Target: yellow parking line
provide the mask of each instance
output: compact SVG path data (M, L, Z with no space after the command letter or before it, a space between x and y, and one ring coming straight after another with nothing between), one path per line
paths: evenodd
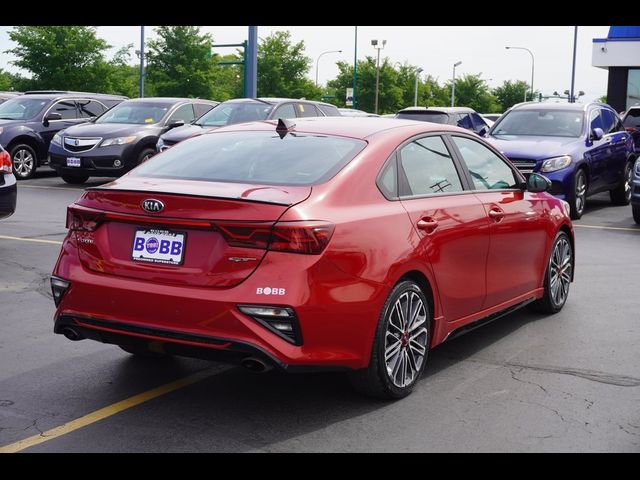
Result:
M602 226L592 225L582 225L575 224L572 226L576 227L585 228L599 229L612 230L627 231L631 231L640 233L640 229L635 228L613 227Z
M79 188L57 187L46 186L32 185L26 185L22 183L19 183L19 188L30 188L43 189L62 190L66 190L79 192L83 192L83 188Z
M11 240L29 242L40 243L60 245L64 242L61 241L49 240L18 237L0 235L0 240Z
M0 453L15 453L72 432L79 429L104 419L158 397L203 380L216 374L220 373L220 369L212 369L210 368L180 379L166 384L97 410L77 419L46 431L41 434L35 435L0 448Z

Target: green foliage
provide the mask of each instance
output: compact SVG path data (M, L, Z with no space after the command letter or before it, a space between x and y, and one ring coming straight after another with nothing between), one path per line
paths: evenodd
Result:
M6 51L18 57L13 64L31 73L31 79L23 87L32 89L58 89L103 92L107 86L110 67L104 57L104 51L110 47L104 40L97 38L95 28L83 26L15 26L9 33L10 39L17 43L16 47Z
M607 103L607 95L602 95L604 96L599 97L598 101L602 103Z
M536 100L538 96L536 91L532 100L531 95L529 92L530 86L525 81L519 80L517 81L505 81L502 86L496 87L493 91L494 96L495 96L500 107L500 112L504 112L509 108L517 103L520 103L524 101L525 92L527 92L527 101Z
M319 99L322 93L321 89L315 86L313 81L306 77L312 62L310 58L304 55L304 41L292 44L290 32L286 31L278 31L265 38L261 39L258 50L257 61L258 65L257 82L257 92L259 97L278 97Z
M455 106L462 106L471 108L480 113L485 113L498 112L500 107L485 81L481 79L479 75L466 74L459 78L456 78L455 99ZM448 81L449 99L451 95L451 82Z
M157 39L149 41L148 65L146 73L148 79L152 85L157 96L194 97L209 99L214 99L213 79L213 63L210 55L212 40L210 34L200 34L200 27L192 26L160 26L155 30L158 35Z
M240 51L238 54L231 54L223 56L214 55L212 67L212 98L218 101L224 101L233 98L241 97L244 95L243 86L244 66L231 64L227 65L218 65L218 62L225 61L238 61L243 59Z
M13 85L12 77L10 73L5 71L4 70L0 68L0 91L8 91L12 89Z

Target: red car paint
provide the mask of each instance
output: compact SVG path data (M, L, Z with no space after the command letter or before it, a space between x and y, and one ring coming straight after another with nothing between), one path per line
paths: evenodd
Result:
M79 327L163 342L196 346L206 350L225 350L237 343L255 348L283 367L342 367L359 370L369 363L374 334L382 307L392 288L404 277L421 278L426 283L433 308L430 347L440 344L456 329L528 299L542 297L545 272L555 234L563 227L573 240L572 226L561 201L546 193L534 193L511 189L436 195L389 201L376 185L377 176L389 158L403 142L422 134L454 134L471 138L491 148L486 142L456 127L412 121L331 117L320 119L297 119L294 131L363 139L368 145L330 180L313 186L281 186L149 178L126 175L103 187L86 191L72 207L101 218L94 232L69 231L52 275L72 282L56 311L55 320L64 319ZM329 243L320 254L301 254L236 245L224 233L224 226L238 221L269 230L275 225L304 225L311 221L331 226ZM180 266L142 264L129 259L135 229L155 226L187 233L184 263ZM246 304L291 307L297 316L303 344L295 346L237 308ZM258 122L221 128L204 136L236 131L275 131L276 122ZM166 208L158 213L147 213L139 205L149 197L163 202ZM166 336L162 332L182 333L187 336ZM109 321L118 322L119 328L109 327Z

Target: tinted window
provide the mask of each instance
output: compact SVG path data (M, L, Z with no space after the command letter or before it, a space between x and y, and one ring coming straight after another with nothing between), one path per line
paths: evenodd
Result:
M313 117L322 116L318 111L313 104L299 103L296 106L298 117Z
M76 103L77 104L79 113L81 118L87 118L96 117L102 114L106 109L102 104L96 101L92 100L77 100Z
M624 119L624 127L631 127L636 128L640 127L640 109L630 109L627 113Z
M321 112L325 114L327 116L341 116L340 112L337 107L336 107L332 105L318 104L317 106Z
M448 124L449 120L448 114L440 112L430 112L427 111L423 112L400 112L396 114L395 118L412 120L423 121L442 124Z
M516 188L516 177L510 167L499 157L487 147L476 141L463 137L454 136L452 137L462 156L467 166L472 178L475 189L480 190L497 189Z
M581 135L583 126L583 111L555 110L536 109L538 110L512 110L504 114L501 118L494 126L492 132L493 135L549 136L570 137L578 137Z
M600 109L600 113L604 127L603 129L605 134L614 131L615 127L616 120L612 112L606 109Z
M260 102L231 102L229 103L223 103L219 104L198 120L198 124L204 126L223 126L231 124L253 121L265 120L273 108L273 105Z
M167 122L168 123L179 121L184 121L185 124L191 123L195 118L192 104L185 104L177 108L171 115Z
M212 109L215 106L211 104L199 103L195 103L197 104L193 104L196 118L198 118L206 113Z
M167 103L145 102L134 101L130 102L124 102L114 107L96 120L96 123L112 123L135 124L154 124L160 122L173 104Z
M57 113L61 114L63 120L67 120L74 119L78 118L77 113L76 104L72 99L67 101L61 101L55 104L49 113Z
M27 120L32 118L39 114L50 101L46 100L29 98L13 98L0 105L0 119L19 120Z
M488 129L488 126L481 116L476 113L472 113L470 114L473 120L474 124L474 131L478 132L484 128Z
M473 124L471 118L468 114L457 114L457 121L456 125L459 127L471 130L473 130Z
M400 149L401 164L408 181L412 196L437 193L449 193L463 190L460 180L452 159L441 137L435 136L424 138L414 141Z
M603 120L600 114L600 109L595 109L597 110L592 111L590 118L590 127L592 131L595 128L599 128L603 130L604 132L604 127Z
M222 132L199 136L178 144L165 152L141 165L132 175L165 178L280 185L312 185L326 181L334 175L350 161L366 146L366 142L350 138L300 133L290 134L281 139L275 131L245 131L241 132Z
M296 113L293 104L289 103L281 105L277 108L272 117L275 119L280 118L287 119L292 118L296 118Z

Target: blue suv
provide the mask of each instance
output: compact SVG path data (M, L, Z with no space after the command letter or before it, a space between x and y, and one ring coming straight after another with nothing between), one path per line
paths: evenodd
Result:
M584 212L587 197L603 191L609 191L612 202L618 205L628 205L631 199L631 178L635 153L632 137L625 129L617 113L608 105L600 103L576 104L552 104L527 102L515 105L494 124L487 134L489 141L508 157L525 176L532 172L541 173L553 182L550 193L569 202L572 219L579 219Z

